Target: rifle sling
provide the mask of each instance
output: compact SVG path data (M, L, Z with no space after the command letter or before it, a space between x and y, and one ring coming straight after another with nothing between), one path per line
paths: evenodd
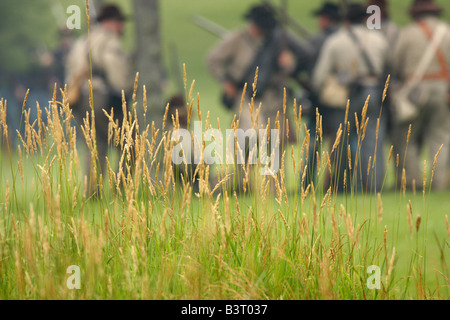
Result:
M370 76L377 76L374 65L369 57L367 52L363 46L359 39L352 28L350 27L349 26L348 30L351 37L353 41L357 44L362 57L367 66L369 70Z
M441 47L438 47L436 51L436 57L441 68L441 72L437 73L424 74L423 79L428 80L446 80L450 81L450 75L448 69L448 64L446 60L444 52L443 52ZM422 30L425 34L430 42L433 40L433 32L425 21L420 21L419 24Z
M258 72L258 76L257 85L258 89L257 93L261 94L267 86L270 80L270 76L275 66L276 56L279 51L279 45L280 37L278 33L274 30L268 37L256 55L246 72L244 77L243 77L242 81L238 82L238 86L244 85L245 82L249 83L254 80L255 73L257 67L259 68Z

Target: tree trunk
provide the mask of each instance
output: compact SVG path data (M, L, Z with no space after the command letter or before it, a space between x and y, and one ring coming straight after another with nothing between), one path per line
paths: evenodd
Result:
M159 0L134 0L134 17L136 28L136 47L137 51L136 58L136 66L139 73L139 91L142 93L142 86L145 85L147 90L147 97L148 105L147 118L150 122L154 121L156 125L161 124L165 108L162 91L163 74L161 54L161 43L159 13ZM138 105L142 105L142 95L141 93L138 101Z

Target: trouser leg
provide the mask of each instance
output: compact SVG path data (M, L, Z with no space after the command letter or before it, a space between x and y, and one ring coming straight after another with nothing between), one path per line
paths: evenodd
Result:
M427 113L430 118L429 124L424 132L425 136L425 142L429 147L429 162L434 164L434 159L442 145L442 148L434 166L433 188L439 190L444 189L446 185L446 173L449 154L450 132L450 112L446 101L447 85L430 84L432 94L430 94L430 105L434 106L432 111Z

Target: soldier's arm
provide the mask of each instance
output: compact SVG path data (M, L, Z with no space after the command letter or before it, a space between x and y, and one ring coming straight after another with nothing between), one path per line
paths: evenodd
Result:
M290 52L295 56L296 64L295 68L292 73L297 74L302 71L308 71L309 69L310 62L312 58L313 54L313 49L309 42L303 41L297 38L296 36L289 32L286 32L285 38L287 43L287 47Z
M404 31L401 31L396 45L391 56L391 64L392 76L397 79L401 79L403 75L403 64L405 57L405 49L407 45L407 38Z
M230 80L227 71L227 65L232 59L236 51L236 37L234 34L230 34L223 39L219 44L214 47L207 57L207 66L213 76L217 79L223 84Z
M84 73L79 69L88 64L86 52L87 43L87 39L84 37L77 40L73 45L66 59L65 70L65 84L71 83L77 76L79 74Z
M312 80L313 86L316 91L320 91L327 78L333 71L334 56L332 44L329 40L324 45L322 50L320 52L317 62L313 71L313 76Z
M103 65L104 65L106 77L109 84L116 94L120 95L123 89L127 94L131 91L133 83L132 84L132 79L130 74L128 57L126 55L119 40L115 40L113 41L109 41L105 50Z
M312 74L314 67L317 62L320 52L321 49L325 40L325 38L323 34L319 34L312 36L307 40L310 51L310 55L308 63L307 69L310 74Z
M446 40L446 45L444 51L446 56L446 60L448 68L449 75L450 73L450 24L447 24L447 28L449 32L448 32ZM449 93L450 95L450 90ZM450 104L450 99L449 102Z
M387 80L387 76L391 74L392 70L391 63L392 65L391 54L388 41L385 39L384 43L382 59L383 64L382 65L381 80L383 81Z

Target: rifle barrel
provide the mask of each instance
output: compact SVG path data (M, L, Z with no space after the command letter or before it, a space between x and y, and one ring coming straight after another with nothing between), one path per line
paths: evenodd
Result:
M283 0L281 6L274 5L271 0L262 0L263 4L271 8L279 13L282 18L283 22L284 23L289 26L297 33L303 37L308 39L311 35L311 34L307 29L296 20L289 15L287 11L287 7L288 5L287 0Z
M194 15L192 18L193 22L203 29L218 37L223 38L229 33L229 31L223 27L217 24L206 18L199 15Z
M289 26L293 29L299 34L303 36L305 38L309 38L311 35L311 33L304 27L291 17L290 16L286 14L286 19Z

